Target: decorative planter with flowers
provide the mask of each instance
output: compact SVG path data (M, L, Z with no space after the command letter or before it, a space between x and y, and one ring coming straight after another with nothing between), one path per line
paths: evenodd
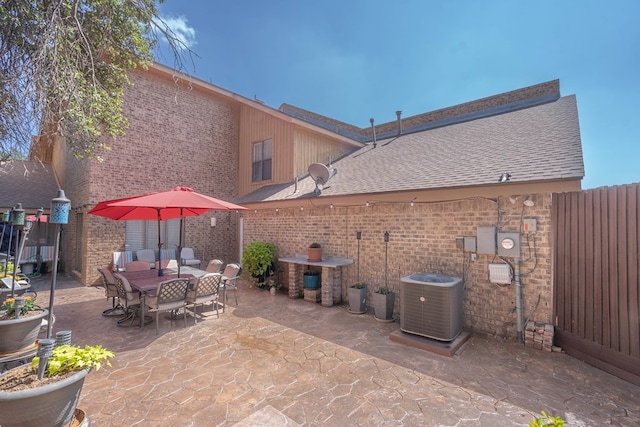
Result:
M68 345L62 345L54 348L48 358L44 357L41 364L38 357L34 358L31 364L11 369L0 377L0 426L5 427L34 426L45 426L58 427L67 426L76 413L76 407L86 375L93 369L98 370L104 362L110 366L109 359L115 354L99 346L90 346L80 347ZM55 340L41 340L39 346L45 341Z
M28 296L16 298L7 298L0 307L0 355L10 353L18 352L35 346L42 321L48 314L48 310L38 308L35 304L35 298ZM16 304L20 305L21 302L23 304L18 311L18 316L16 316Z

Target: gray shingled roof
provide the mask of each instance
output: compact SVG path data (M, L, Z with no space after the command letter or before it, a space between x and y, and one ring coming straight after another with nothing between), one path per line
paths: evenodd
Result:
M29 161L14 160L8 163L0 164L0 207L8 208L14 206L18 203L22 203L24 209L34 210L41 207L48 208L51 204L51 200L57 196L58 185L53 171L51 165L38 162Z
M517 183L539 182L583 178L584 169L577 108L575 96L567 96L544 104L505 113L399 136L378 141L375 148L370 144L334 162L332 166L337 169L337 174L331 178L322 191L322 196L337 196L397 191L464 187L496 184L501 172L511 173L510 182ZM312 197L315 184L309 176L298 182L298 192L294 193L294 184L265 187L239 199L237 203L246 203Z

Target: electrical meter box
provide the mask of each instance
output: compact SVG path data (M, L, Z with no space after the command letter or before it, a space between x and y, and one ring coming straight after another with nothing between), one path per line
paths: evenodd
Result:
M478 226L477 229L477 253L492 254L496 254L496 227L490 226Z
M520 234L511 232L498 232L497 237L497 242L498 254L499 256L519 258L520 256Z

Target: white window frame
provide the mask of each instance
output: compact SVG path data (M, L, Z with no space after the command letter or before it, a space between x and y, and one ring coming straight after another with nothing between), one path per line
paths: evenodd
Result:
M252 182L271 181L273 174L273 143L272 139L268 139L252 144Z
M145 249L152 249L157 251L158 247L158 222L151 220L130 220L126 221L125 236L125 248L129 251L134 251ZM161 240L163 249L170 249L174 248L178 245L180 236L180 218L162 221L161 220L160 225Z

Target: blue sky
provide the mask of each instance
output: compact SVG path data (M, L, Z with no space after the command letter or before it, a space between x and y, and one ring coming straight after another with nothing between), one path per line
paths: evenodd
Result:
M540 0L533 2L506 0L414 0L392 1L364 0L276 0L272 1L254 0L167 0L160 7L161 15L172 22L199 56L187 70L190 74L248 98L259 98L275 109L285 102L361 127L368 127L371 116L377 124L395 120L395 110L401 110L406 117L560 78L561 95L576 95L577 99L585 165L584 188L640 182L640 8L640 0ZM164 56L157 60L173 67L172 58Z

